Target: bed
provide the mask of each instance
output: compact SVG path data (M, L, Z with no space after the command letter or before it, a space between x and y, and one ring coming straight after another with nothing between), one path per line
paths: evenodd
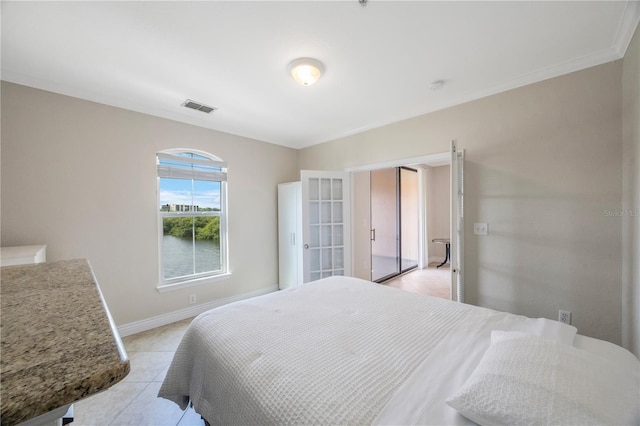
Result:
M403 291L355 278L333 277L220 307L196 316L184 335L158 394L185 408L190 404L209 424L350 424L447 424L639 424L639 361L631 353L616 345L576 334L575 327L545 319L534 319Z

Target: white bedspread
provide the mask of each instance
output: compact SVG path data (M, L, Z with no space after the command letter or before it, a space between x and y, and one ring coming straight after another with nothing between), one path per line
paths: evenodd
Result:
M203 313L195 319L184 336L158 395L171 400L185 408L190 398L196 411L213 424L461 424L470 423L444 402L470 375L489 345L491 330L519 330L550 337L571 345L576 331L574 327L543 319L532 319L411 293L353 278L333 277L313 283L228 305Z

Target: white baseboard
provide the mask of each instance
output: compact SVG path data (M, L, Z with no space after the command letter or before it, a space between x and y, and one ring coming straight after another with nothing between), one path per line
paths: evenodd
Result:
M117 327L120 336L123 337L142 332L189 318L191 318L209 310L226 304L267 294L278 290L277 286L267 288L251 292L220 299L164 314L150 318L122 325Z

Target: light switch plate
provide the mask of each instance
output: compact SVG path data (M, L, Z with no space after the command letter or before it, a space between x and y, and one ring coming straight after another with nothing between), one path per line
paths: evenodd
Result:
M488 227L487 223L474 223L474 234L477 235L488 235Z

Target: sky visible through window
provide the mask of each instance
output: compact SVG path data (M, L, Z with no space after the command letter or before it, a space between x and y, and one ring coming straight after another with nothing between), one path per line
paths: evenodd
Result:
M220 210L221 186L221 182L216 181L202 180L181 179L162 177L160 180L160 207L169 204L196 206L200 209L213 209ZM172 155L182 157L193 158L196 163L187 163L180 161L174 161L170 159L161 159L160 163L174 168L198 171L221 171L220 167L214 165L202 164L202 161L208 162L212 160L204 156L189 152L180 152Z
M197 206L201 209L211 208L214 209L220 209L221 186L220 182L180 179L160 178L160 205L172 204L191 205ZM192 181L193 183L193 192L192 189Z

